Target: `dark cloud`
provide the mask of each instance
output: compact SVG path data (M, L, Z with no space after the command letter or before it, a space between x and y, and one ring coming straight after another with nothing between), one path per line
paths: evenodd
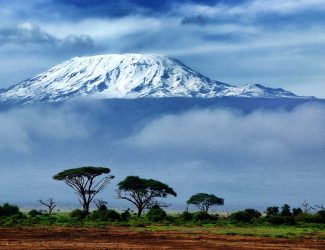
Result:
M101 18L110 17L116 18L133 15L163 15L167 14L178 4L200 4L212 6L216 4L229 4L229 1L223 0L167 0L163 1L141 0L121 0L117 1L105 0L94 0L90 1L86 0L39 0L22 2L18 0L13 0L9 2L5 0L0 0L0 3L5 7L9 9L15 8L16 16L26 20L32 19L51 20L69 19L78 20L89 18ZM243 0L233 0L232 4L237 4L243 2Z
M118 17L137 14L144 14L148 15L153 14L165 14L171 10L175 4L181 4L192 3L213 5L213 4L225 2L226 1L214 0L199 0L195 1L189 0L167 0L163 1L141 0L123 0L119 1L103 0L96 0L92 1L82 0L61 0L57 1L52 1L53 7L58 9L71 7L75 11L69 14L77 16L81 18L90 16L95 17L101 16L102 17Z
M39 49L43 46L51 48L57 50L62 50L67 51L72 49L75 50L84 50L82 49L94 50L95 46L94 41L87 35L69 35L61 39L42 31L39 27L34 25L30 23L24 23L15 27L7 28L0 28L0 46L9 45L27 46L32 45L41 45L36 49Z
M185 25L192 24L203 25L207 22L206 17L202 16L204 15L199 14L197 15L188 16L184 17L181 21L181 24Z

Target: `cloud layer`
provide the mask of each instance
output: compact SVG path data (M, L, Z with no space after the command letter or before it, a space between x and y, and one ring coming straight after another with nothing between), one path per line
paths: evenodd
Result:
M178 193L180 197L169 201L179 208L183 208L185 199L195 192L207 192L214 193L226 199L226 209L252 206L262 208L268 205L286 203L298 206L305 198L316 204L323 202L325 149L325 109L324 104L309 104L301 105L292 110L257 110L246 114L239 109L210 108L196 109L178 113L155 113L133 112L131 105L124 114L113 106L101 103L90 104L67 104L57 107L31 107L0 112L0 139L2 143L0 147L0 155L2 162L0 169L0 201L35 201L40 197L55 196L62 202L73 201L73 193L62 184L51 180L51 176L63 169L85 165L102 165L110 167L116 178L110 187L101 196L110 201L116 206L126 207L127 204L117 202L112 198L115 185L127 175L138 175L149 178L157 178L171 185Z

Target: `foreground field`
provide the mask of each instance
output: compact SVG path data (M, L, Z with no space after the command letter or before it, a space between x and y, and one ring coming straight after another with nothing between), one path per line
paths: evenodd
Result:
M237 249L325 249L325 240L322 240L323 232L318 232L302 234L299 230L296 234L291 234L293 238L274 238L271 233L267 238L267 230L264 237L258 236L248 236L249 228L223 230L218 228L172 228L170 229L162 227L148 228L135 228L119 227L97 228L45 227L32 227L27 228L0 228L0 249L229 249L227 250ZM255 229L254 235L258 235L259 230Z

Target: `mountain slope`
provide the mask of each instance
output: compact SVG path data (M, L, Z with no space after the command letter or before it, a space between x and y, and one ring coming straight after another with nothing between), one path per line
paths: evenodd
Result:
M156 55L128 54L112 54L87 57L77 57L62 63L43 73L35 77L13 86L0 93L0 101L5 102L21 102L25 103L40 102L57 102L62 101L79 96L86 96L92 98L108 99L113 98L136 98L151 97L155 98L164 97L199 97L206 98L226 96L255 97L297 97L296 95L288 91L281 89L273 89L265 87L261 85L249 85L242 87L233 86L228 84L212 80L194 71L175 59L168 57Z

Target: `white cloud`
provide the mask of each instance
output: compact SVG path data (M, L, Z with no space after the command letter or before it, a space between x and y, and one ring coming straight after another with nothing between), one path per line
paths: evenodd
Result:
M89 134L86 124L80 123L81 119L78 115L65 108L54 109L50 108L24 108L20 109L15 109L0 112L0 142L1 140L0 149L2 151L16 151L26 153L33 151L34 144L38 139L50 141L57 140L66 140L86 138Z
M189 14L187 13L203 14L210 17L227 16L242 15L248 18L251 16L262 14L291 14L305 11L310 10L325 10L325 4L323 0L285 0L287 1L279 0L253 0L245 3L240 4L236 5L220 4L213 5L195 4L177 4L175 10L176 13L180 13L184 15Z
M254 165L254 161L264 161L266 165L276 156L278 161L284 164L289 161L293 164L300 165L299 160L303 156L305 159L320 161L325 159L320 156L320 152L325 149L325 111L324 106L311 106L307 105L299 107L292 111L259 111L248 115L230 111L218 110L191 111L181 115L171 115L165 116L148 124L137 134L126 140L133 145L139 147L143 147L150 150L155 149L171 153L174 152L190 152L189 154L197 152L204 152L204 154L213 155L223 158L226 155L232 154L233 159L244 165L248 163Z
M161 28L162 22L164 21L159 18L148 17L142 16L129 16L118 19L106 19L90 18L78 21L73 22L67 21L63 21L59 26L55 23L51 22L43 23L45 22L39 23L46 31L59 37L66 36L70 34L74 34L79 35L86 34L94 38L99 39L107 38L108 39L112 38L116 39L128 35L136 33L140 33L146 31L154 31ZM109 44L109 39L105 41Z
M280 0L254 0L240 11L243 13L247 11L257 14L261 12L272 13L272 12L276 13L287 14L299 12L308 10L313 9L325 9L325 2L322 0L288 0L284 1Z

